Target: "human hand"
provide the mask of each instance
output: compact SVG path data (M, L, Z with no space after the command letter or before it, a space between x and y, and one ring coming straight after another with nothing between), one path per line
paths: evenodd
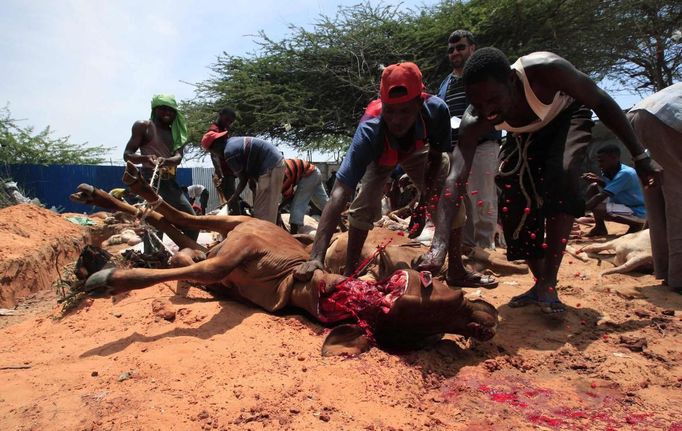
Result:
M426 221L426 205L417 205L413 211L410 218L410 222L408 228L408 237L412 239L418 237L422 232L424 228Z
M662 185L663 181L663 169L656 161L650 158L644 158L646 159L639 160L635 162L635 169L644 188L657 187Z
M294 278L299 281L309 281L312 277L316 269L317 270L323 270L323 265L321 261L316 259L312 259L303 263L297 267L294 273Z
M599 176L592 172L586 172L588 173L584 173L581 177L582 179L591 183L594 182L601 182L601 178Z

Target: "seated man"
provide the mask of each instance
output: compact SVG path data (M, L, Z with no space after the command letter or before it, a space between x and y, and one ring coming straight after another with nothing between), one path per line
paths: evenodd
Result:
M598 164L603 174L602 178L591 172L583 174L582 178L590 182L587 194L586 209L592 210L595 220L595 226L586 236L608 235L605 221L611 221L628 225L629 229L626 233L633 233L643 229L646 219L646 213L641 185L636 172L634 169L620 162L621 153L618 146L612 144L604 146L597 151Z
M188 216L161 202L157 209L162 215L153 214L175 225L217 231L227 239L211 250L206 259L197 263L187 260L184 267L161 270L145 269L108 269L97 272L88 278L85 289L92 290L105 287L114 292L145 288L160 282L175 280L188 280L207 285L215 292L234 294L272 312L290 305L304 309L323 323L333 323L354 318L366 324L377 340L397 344L417 345L419 341L444 333L455 333L483 340L493 338L497 322L497 311L485 301L468 301L461 290L454 290L422 273L410 270L398 271L382 283L370 283L317 270L309 282L296 282L293 277L294 269L307 260L307 253L302 245L286 232L270 223L241 216ZM79 201L108 206L112 197L87 185L81 185L72 198ZM149 201L159 197L136 175L133 165L128 165L127 180L133 190ZM195 250L180 251L198 259Z

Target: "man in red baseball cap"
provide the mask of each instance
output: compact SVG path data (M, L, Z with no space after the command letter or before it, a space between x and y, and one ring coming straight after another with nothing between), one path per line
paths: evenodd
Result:
M408 62L389 65L383 71L380 83L380 98L370 102L359 124L350 147L336 175L336 180L331 192L331 197L322 214L310 258L296 270L295 276L302 280L309 279L315 269L322 269L326 251L345 205L350 199L357 185L361 184L359 192L350 207L348 245L344 275L350 275L358 267L360 255L369 230L373 228L373 223L381 219L381 201L384 185L395 167L400 165L420 192L420 201L411 221L411 236L418 236L426 220L426 210L434 210L441 193L449 195L456 194L455 190L441 190L444 180L452 171L452 148L450 118L447 106L443 100L423 92L422 74L416 64ZM450 250L448 280L461 280L464 269L459 251ZM461 228L465 220L464 204L457 204L459 208L458 215L451 225L452 229ZM438 214L445 212L440 210L433 216L438 224Z

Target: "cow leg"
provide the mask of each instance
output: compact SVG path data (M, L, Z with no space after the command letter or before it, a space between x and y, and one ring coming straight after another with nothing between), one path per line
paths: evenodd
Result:
M138 215L138 208L118 200L102 190L87 184L80 184L76 192L70 195L70 200L84 204L95 205L107 209L115 211L121 211L136 216ZM167 220L160 213L152 211L146 217L147 222L159 230L165 233L181 248L189 248L203 251L207 250L185 235Z
M118 269L100 271L92 275L86 282L85 290L89 291L101 288L105 288L112 292L140 289L162 282L176 280L184 280L201 284L213 284L226 282L231 272L247 258L251 258L259 252L254 244L252 235L237 233L231 240L221 243L219 251L206 260L183 267L166 269L146 269L140 268L124 270Z
M168 221L174 225L188 229L212 231L217 232L224 236L240 223L249 220L249 217L237 216L194 216L180 211L163 201L161 201L155 210L164 216ZM158 194L144 180L141 176L139 171L132 162L127 162L126 167L122 181L134 192L149 202L157 202L160 198Z
M619 239L609 241L599 244L592 244L582 248L578 252L594 253L598 253L606 250L615 249L615 241L617 241L621 238L617 238Z
M606 270L601 273L601 276L617 273L627 273L636 269L640 267L646 263L651 258L648 256L639 254L632 257L624 263L622 265Z

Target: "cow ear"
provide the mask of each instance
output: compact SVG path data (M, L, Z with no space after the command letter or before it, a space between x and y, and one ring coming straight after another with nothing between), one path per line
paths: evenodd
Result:
M370 347L370 342L365 332L359 325L349 324L345 324L333 328L328 335L325 340L322 347L322 356L355 355L368 351Z

